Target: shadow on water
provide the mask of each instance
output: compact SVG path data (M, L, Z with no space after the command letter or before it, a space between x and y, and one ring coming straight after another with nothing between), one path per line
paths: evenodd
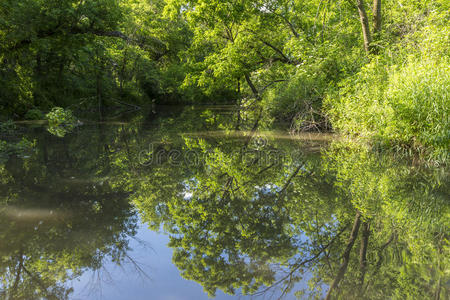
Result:
M28 127L25 136L36 142L28 155L12 154L0 165L0 297L7 299L67 299L74 295L72 281L90 273L94 274L111 262L121 265L134 261L130 242L136 236L141 220L146 226L138 230L162 232L170 240L168 245L173 251L172 261L184 278L199 283L208 295L213 296L219 291L237 295L250 295L254 298L274 298L383 299L387 298L442 299L449 297L449 249L448 244L449 210L448 169L412 165L409 161L375 153L358 144L343 141L333 135L311 134L292 136L270 128L270 123L251 114L246 115L239 131L235 130L235 117L228 108L214 109L188 107L176 112L166 112L152 117L140 116L106 124L84 124L62 138L53 137L41 126ZM145 271L136 263L136 270ZM151 250L144 255L155 255Z

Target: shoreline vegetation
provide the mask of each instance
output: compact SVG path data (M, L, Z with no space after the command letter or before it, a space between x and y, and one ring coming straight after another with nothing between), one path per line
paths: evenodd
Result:
M450 76L449 30L450 3L444 0L409 1L355 0L340 1L204 0L108 0L86 1L3 0L0 5L0 110L2 135L13 130L11 120L48 120L50 133L62 137L82 122L77 119L88 112L89 120L104 121L109 112L129 112L149 107L152 112L159 105L232 105L237 130L245 130L245 120L261 119L260 127L279 123L290 124L290 132L333 132L362 141L374 149L413 156L438 165L448 165L450 144L449 96ZM11 152L33 145L32 141L7 141L1 138L2 151Z

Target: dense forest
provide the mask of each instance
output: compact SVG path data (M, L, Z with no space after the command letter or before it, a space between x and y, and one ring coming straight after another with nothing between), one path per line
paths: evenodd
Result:
M243 121L250 114L262 114L274 122L288 123L293 131L335 131L368 139L373 146L415 153L436 162L446 162L450 145L449 108L449 2L445 0L408 1L320 0L252 0L205 1L201 0L19 0L1 0L0 7L0 109L3 120L43 119L55 107L64 109L53 111L52 117L64 117L66 110L77 112L96 112L95 117L101 119L108 110L140 107L158 104L236 104L236 118Z

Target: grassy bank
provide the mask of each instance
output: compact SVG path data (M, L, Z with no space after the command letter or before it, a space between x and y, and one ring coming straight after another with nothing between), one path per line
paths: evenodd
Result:
M422 158L439 162L448 162L450 145L450 122L449 118L450 106L449 88L450 84L449 50L448 46L450 33L447 26L437 26L429 25L405 38L401 48L389 48L383 55L372 57L371 62L365 65L358 74L345 80L337 93L330 95L325 104L335 129L345 134L362 137L377 146L388 149L419 154Z

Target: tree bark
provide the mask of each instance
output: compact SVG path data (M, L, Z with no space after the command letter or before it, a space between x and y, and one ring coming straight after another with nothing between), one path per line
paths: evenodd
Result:
M356 214L352 230L345 250L343 256L343 262L339 269L337 274L329 289L327 294L325 300L330 300L333 290L338 286L340 282L344 277L349 263L350 257L350 253L357 238L359 229L361 222L361 214L359 209Z
M237 123L235 129L238 130L240 129L241 117L241 107L242 103L241 92L240 82L240 78L238 78L237 81L237 87L238 99L237 117Z
M381 29L382 18L381 15L381 0L374 0L373 3L373 32L374 34L378 33Z
M98 105L99 121L101 121L103 120L103 116L102 112L103 108L102 101L103 103L102 96L102 80L100 74L97 74L96 79L96 90Z
M127 47L124 52L123 58L122 61L122 65L119 74L119 88L121 93L123 93L123 87L125 79L126 73L127 58L128 58L127 54L128 54Z
M359 282L361 297L362 295L364 282L367 269L367 256L366 258L367 251L370 232L370 227L369 223L365 222L364 222L362 226L362 235L360 251L360 273L361 271Z
M97 54L97 62L99 65L97 66L96 77L96 96L98 104L99 121L103 121L103 100L102 95L103 89L102 91L103 69L103 61L98 53Z
M434 300L440 300L441 283L441 278L439 278L436 288L434 298Z
M23 265L24 260L22 252L21 251L19 259L19 263L17 271L16 276L12 289L12 295L15 295L17 289L19 284L22 271Z
M357 0L357 7L359 15L362 28L363 37L364 41L364 47L367 54L369 54L370 53L372 40L371 35L369 24L369 22L366 11L365 6L365 4L363 0Z
M256 99L260 99L260 96L258 91L255 86L251 80L250 76L249 74L245 74L245 78L247 83L251 89Z

